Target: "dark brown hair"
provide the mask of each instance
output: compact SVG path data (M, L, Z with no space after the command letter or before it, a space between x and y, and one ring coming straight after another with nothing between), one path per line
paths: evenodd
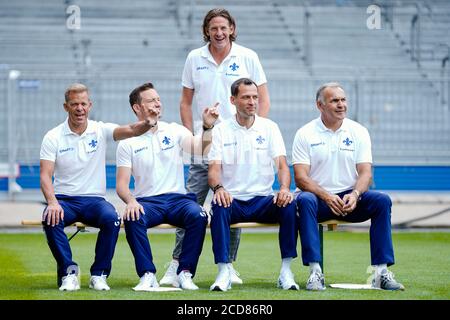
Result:
M210 40L209 36L207 31L208 31L209 24L212 19L219 16L224 18L228 20L230 27L233 27L234 30L232 34L230 34L230 39L231 41L235 41L236 37L236 25L235 20L227 10L223 8L216 8L209 11L204 18L202 29L203 29L203 37L205 42L209 42Z
M150 83L145 83L136 88L130 93L129 98L129 102L131 107L135 104L140 104L141 102L141 97L140 93L147 90L151 89L155 89L154 88L153 84L149 82Z

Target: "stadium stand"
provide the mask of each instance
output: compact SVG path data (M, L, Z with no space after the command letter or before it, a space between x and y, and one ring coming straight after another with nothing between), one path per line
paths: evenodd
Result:
M288 152L297 128L317 116L314 104L315 89L323 82L337 80L345 86L350 103L349 115L369 128L372 137L375 165L450 165L449 49L450 3L442 0L423 1L401 0L392 1L340 0L299 1L293 0L229 0L225 7L237 18L238 42L257 51L267 74L272 104L271 118L280 124ZM225 5L221 0L126 1L50 0L43 3L29 0L0 2L0 89L2 93L0 120L0 163L14 162L30 166L38 164L40 143L46 131L64 120L62 91L73 81L85 82L91 89L94 105L91 115L93 119L122 123L133 121L127 99L130 89L145 81L153 81L157 87L165 106L166 121L179 121L178 106L181 88L180 81L184 61L189 50L202 45L201 26L203 15L212 7ZM381 29L367 29L367 6L377 4L381 11ZM74 11L66 11L72 4L80 8L80 29L67 28ZM115 148L110 147L107 156L108 163L114 164ZM11 77L11 70L19 70L19 78Z

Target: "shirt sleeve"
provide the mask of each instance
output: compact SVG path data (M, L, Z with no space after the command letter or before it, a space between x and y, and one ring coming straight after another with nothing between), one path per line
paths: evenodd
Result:
M281 156L286 156L286 150L284 142L280 131L278 125L274 123L272 130L271 149L271 157L274 158Z
M267 83L267 81L265 73L259 59L257 54L255 52L252 58L251 62L252 66L250 69L250 76L253 81L259 86L263 84Z
M358 138L359 138L358 143L358 147L356 150L356 163L372 163L371 142L370 136L368 131L366 128L362 128Z
M310 157L309 146L306 139L301 130L298 130L296 134L293 142L292 151L292 164L305 164L310 165L311 160Z
M44 137L41 145L40 154L40 159L43 160L47 160L55 162L56 161L57 153L57 143L56 139L52 139L48 132Z
M194 84L192 76L192 61L191 54L189 54L185 62L185 63L182 76L182 86L190 89L194 89Z
M131 147L127 142L126 144L126 140L123 140L119 142L116 152L116 161L117 167L126 167L131 168L132 166L132 152Z
M211 148L208 154L208 160L211 161L222 161L222 151L223 153L222 146L222 138L221 133L218 127L214 127L212 130L212 139Z
M120 126L119 125L114 123L107 123L99 122L103 132L103 136L108 140L113 139L113 133L116 128Z
M185 127L181 125L174 122L170 124L172 127L172 133L173 131L176 138L177 143L183 151L185 147L189 146L189 140L185 140L188 139L192 139L193 137L192 132Z

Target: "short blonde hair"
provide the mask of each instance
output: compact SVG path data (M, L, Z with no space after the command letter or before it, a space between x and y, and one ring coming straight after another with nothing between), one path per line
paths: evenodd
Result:
M85 92L89 93L88 87L80 83L73 83L66 89L65 94L65 100L66 104L69 100L69 97L71 93L80 93Z

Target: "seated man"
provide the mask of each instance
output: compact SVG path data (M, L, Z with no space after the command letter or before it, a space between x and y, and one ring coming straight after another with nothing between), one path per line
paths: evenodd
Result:
M392 273L386 267L394 264L394 255L391 234L391 201L388 195L374 191L368 191L372 179L371 166L372 160L370 136L366 128L354 121L346 119L347 105L345 92L339 83L326 83L319 88L316 95L316 103L321 115L298 130L294 139L292 161L294 168L296 186L301 190L296 199L299 216L299 226L301 241L303 265L310 265L310 275L306 285L306 290L325 290L324 278L319 264L322 258L320 254L320 241L317 223L332 219L337 219L352 222L361 222L371 219L370 236L371 258L375 271L372 285L377 288L388 290L403 290L404 286L394 280Z
M212 146L209 156L208 182L214 193L212 204L211 232L213 245L214 258L219 270L216 280L210 289L214 291L226 291L231 288L230 270L227 266L229 259L229 250L230 224L241 222L280 223L279 242L281 251L282 263L278 286L285 290L298 290L299 288L290 269L291 260L297 256L296 247L297 237L296 210L292 195L289 190L290 182L290 174L286 159L286 153L284 143L278 126L272 121L265 118L261 118L256 115L258 104L258 92L257 85L251 80L247 78L242 78L237 80L232 84L230 101L236 108L237 112L235 116L218 124L213 130ZM274 195L272 188L274 180L274 165L277 169L280 191Z
M184 183L184 172L182 155L183 151L202 153L208 148L211 140L211 129L218 116L217 105L211 108L206 108L203 114L203 130L201 135L194 137L188 129L178 124L159 121L162 106L159 95L151 83L146 83L134 89L130 94L129 99L131 107L139 120L152 118L152 128L142 136L125 140L120 143L117 150L117 192L119 196L127 205L123 217L125 225L126 237L135 259L136 270L140 280L138 285L134 287L134 291L148 291L159 285L155 277L156 270L153 260L149 240L147 234L147 229L163 223L168 223L185 229L185 239L182 246L177 273L177 280L174 285L183 289L192 290L198 289L192 280L195 274L205 235L208 220L206 214L196 200L195 194L186 194ZM129 187L131 173L135 180L135 191L131 193Z
M90 269L91 275L89 287L98 290L110 290L105 279L110 275L112 261L120 227L120 217L113 206L105 200L106 188L105 160L106 148L108 139L120 140L139 135L147 131L150 127L150 120L142 118L140 122L125 126L88 120L88 116L92 106L89 96L88 88L82 84L74 83L66 90L64 108L68 115L66 121L51 130L44 136L40 153L40 181L43 194L47 202L42 218L48 244L57 263L57 280L60 291L72 291L80 289L78 265L72 259L72 252L64 228L71 225L75 222L82 222L100 229L95 250L95 260Z

